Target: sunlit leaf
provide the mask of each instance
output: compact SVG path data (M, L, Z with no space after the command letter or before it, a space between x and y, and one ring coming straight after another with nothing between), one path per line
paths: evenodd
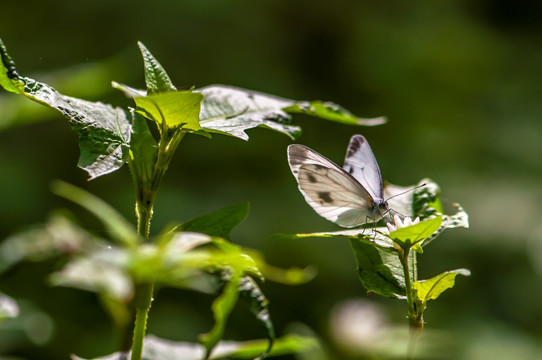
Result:
M2 60L2 65L0 69L0 83L6 90L23 95L36 102L56 110L69 119L71 127L79 135L79 145L81 152L78 165L89 173L91 179L110 173L120 168L127 159L131 132L131 125L126 112L122 109L98 102L91 102L63 95L50 86L27 77L22 77L17 74L15 67L4 46L0 42L0 53Z
M56 286L63 286L72 287L93 292L114 299L119 302L126 303L133 297L133 285L128 273L123 269L127 269L128 255L125 250L110 246L100 251L96 251L90 254L76 258L67 263L62 270L54 273L50 277L51 283Z
M214 266L215 256L213 249L206 249L194 251L194 249L211 241L211 237L205 234L189 232L177 232L163 235L154 242L142 244L135 251L131 251L129 272L138 283L154 283L158 285L182 288L208 293L215 291L211 277L204 272Z
M417 185L404 187L391 184L387 184L385 188L385 194L386 198L413 189L413 191L393 198L388 201L390 208L400 214L414 218L418 217L422 220L431 217L438 216L442 216L442 224L431 236L420 243L422 247L427 245L446 229L461 228L469 228L468 215L461 206L457 204L453 204L457 211L452 215L445 214L443 208L440 198L441 191L439 185L430 179L426 178L419 181ZM423 183L425 185L420 187Z
M446 229L463 228L469 228L469 221L468 214L464 210L459 204L453 204L457 210L456 214L450 215L443 215L442 218L443 218L441 226L428 238L422 242L422 246L426 246Z
M468 276L470 275L470 271L466 269L458 269L456 270L448 271L438 275L430 279L417 281L412 284L412 287L415 292L417 300L423 303L427 302L428 300L432 300L437 299L440 294L446 290L453 287L455 283L455 278L457 275Z
M290 113L301 113L341 123L349 125L359 125L372 126L384 124L386 122L386 118L382 117L372 118L359 118L346 109L339 105L331 102L311 101L298 101L292 105L283 109L284 110Z
M275 234L271 236L271 239L290 239L292 240L308 238L322 238L355 239L364 238L372 240L377 245L386 248L392 248L393 246L388 237L383 234L388 234L388 228L379 226L373 229L371 224L367 225L371 227L364 227L334 231L309 233L287 234Z
M193 343L181 342L176 342L159 338L150 334L145 339L143 351L143 360L200 360L204 358L205 350L202 345ZM216 360L225 359L253 359L264 351L267 346L267 340L254 340L245 342L227 341L222 341L216 346L211 355L210 359ZM281 338L277 339L270 356L276 356L300 353L310 351L318 346L315 338L296 336L298 335L288 335ZM115 353L107 356L88 360L118 360L121 353ZM72 355L72 360L84 360L82 358Z
M174 231L192 231L204 233L213 236L229 239L231 231L238 225L245 220L249 212L250 204L247 202L242 203L230 206L205 215L200 216L186 222L176 227Z
M297 335L286 335L286 336L279 338L274 341L273 347L267 357L282 356L294 354L299 354L309 352L320 347L316 339L312 337L301 336ZM235 351L232 349L230 354L225 354L221 357L212 355L211 359L254 359L257 355L262 353L267 348L267 342L264 340L253 340L245 342L237 349ZM221 343L218 344L218 349Z
M212 85L196 90L201 92L206 97L203 101L200 116L200 125L208 131L230 135L248 141L248 136L245 131L257 127L266 127L285 134L294 139L301 133L300 127L291 124L291 113L302 113L330 120L353 125L374 125L382 123L382 118L374 119L359 119L338 105L331 103L312 102L291 100L259 92L233 87L221 85Z
M259 268L262 273L264 278L271 281L288 285L298 285L306 283L310 281L315 278L317 274L317 270L315 267L311 266L304 268L292 268L284 269L272 266L268 264L262 262L258 262Z
M155 94L159 93L172 91L176 91L175 87L171 81L165 70L161 65L141 42L137 42L139 47L144 61L145 75L145 79L147 90L149 94Z
M434 218L425 220L422 221L413 225L402 227L389 233L389 237L402 248L406 250L416 246L422 241L430 237L438 230L442 223L442 215ZM417 250L421 251L421 247Z
M168 128L181 128L185 130L195 131L202 130L199 122L200 104L204 97L200 93L189 91L175 91L165 93L149 94L145 97L133 97L137 106L136 111L142 115L160 124L164 121Z
M200 123L202 127L209 131L221 133L248 140L248 136L245 131L258 126L265 127L284 133L294 139L299 135L301 130L298 126L290 125L290 116L282 108L292 105L292 101L265 94L237 88L219 85L212 85L196 90L204 94L200 116Z
M176 255L181 255L195 248L204 244L210 243L212 241L212 237L207 234L203 233L194 232L188 231L184 231L180 232L175 232L172 236L171 240L169 240L166 246L165 255L167 257L173 257Z
M132 245L138 242L138 236L133 226L113 208L109 204L95 196L77 187L61 181L55 181L52 186L53 190L56 194L76 203L94 214L97 218L101 220L104 225L110 233L114 240L125 244Z

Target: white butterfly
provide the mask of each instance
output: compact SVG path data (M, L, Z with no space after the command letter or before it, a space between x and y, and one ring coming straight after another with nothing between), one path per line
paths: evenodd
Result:
M366 139L360 135L354 135L350 140L346 153L344 167L340 167L330 160L317 152L303 145L293 144L288 147L288 159L291 170L298 183L298 187L309 205L321 216L343 227L353 227L367 223L369 219L374 222L383 217L388 210L388 204L384 198L384 193L381 173L376 160Z

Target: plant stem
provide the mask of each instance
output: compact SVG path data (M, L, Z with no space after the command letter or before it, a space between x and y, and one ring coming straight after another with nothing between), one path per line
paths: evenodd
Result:
M403 269L405 281L405 290L407 299L409 330L409 339L407 353L407 360L413 360L415 351L416 342L423 329L423 309L417 308L413 298L412 285L412 281L409 264L409 248L403 251L399 251L399 256ZM415 269L413 269L415 274Z
M176 131L169 138L166 132L162 133L157 156L153 171L152 178L146 181L139 181L142 179L136 179L136 192L137 196L136 205L136 211L138 220L137 227L138 233L145 241L149 239L150 231L150 225L153 213L153 208L157 193L162 180L167 170L173 155L184 135L183 131ZM136 285L135 294L135 323L133 331L132 348L131 360L141 360L142 356L143 344L147 326L148 314L152 303L154 287L154 282Z
M141 360L144 340L147 324L148 314L151 306L154 287L154 283L144 284L136 289L137 298L136 299L136 316L133 336L131 360Z

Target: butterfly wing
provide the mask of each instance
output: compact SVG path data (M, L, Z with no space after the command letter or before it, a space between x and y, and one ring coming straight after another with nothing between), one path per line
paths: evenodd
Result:
M343 169L354 177L377 202L380 200L383 201L383 183L381 173L375 157L366 139L361 135L354 135L351 139L347 150Z
M306 146L294 144L288 147L288 156L290 167L298 183L298 187L309 205L321 216L344 227L351 227L366 223L367 218L376 218L372 196L360 185L356 179L330 160Z

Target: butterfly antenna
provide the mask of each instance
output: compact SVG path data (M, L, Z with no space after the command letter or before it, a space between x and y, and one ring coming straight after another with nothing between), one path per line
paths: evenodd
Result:
M386 199L386 201L387 201L398 196L404 195L405 194L409 192L425 186L428 184L424 183L422 184L417 186L409 189L400 193L394 195Z
M385 215L389 213L393 212L399 215L404 218L407 217L407 216L401 213L394 209L389 208L384 214Z

